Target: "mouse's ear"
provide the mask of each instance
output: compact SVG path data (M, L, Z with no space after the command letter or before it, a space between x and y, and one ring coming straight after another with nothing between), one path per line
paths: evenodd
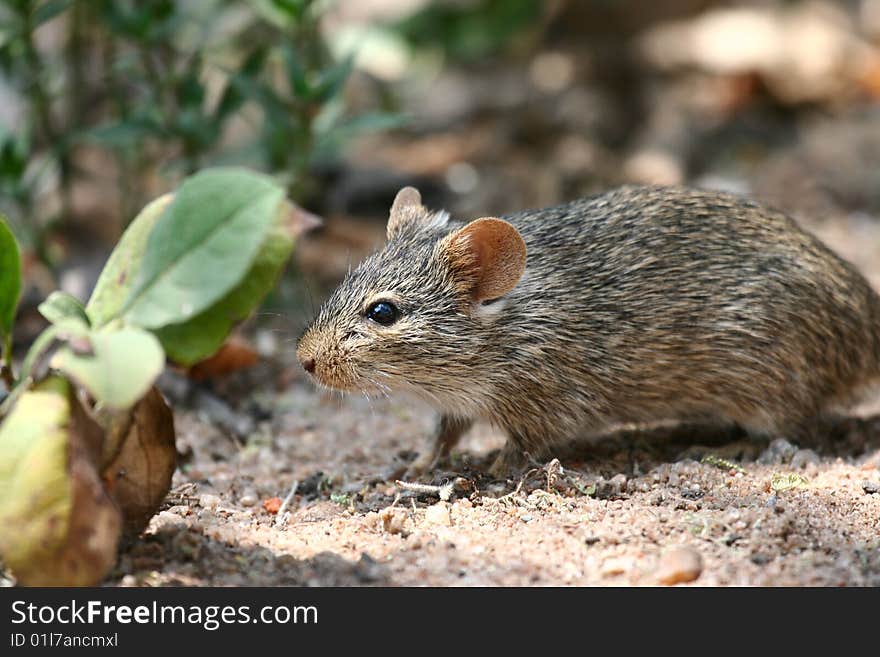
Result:
M422 204L420 192L413 187L408 186L401 189L397 194L391 207L387 229L387 236L390 240L401 226L412 221L417 221L428 213L426 209Z
M526 264L526 246L521 236L514 226L503 220L495 218L482 218L473 221L443 239L440 248L462 285L476 302L498 298L512 290L523 275Z

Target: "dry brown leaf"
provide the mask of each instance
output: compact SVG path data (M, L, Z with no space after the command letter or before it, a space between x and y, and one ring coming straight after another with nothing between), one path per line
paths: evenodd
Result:
M131 412L131 420L118 452L103 470L102 477L108 490L123 514L123 530L130 535L136 535L143 530L169 491L176 464L175 432L172 413L157 388L153 387Z
M259 354L244 338L237 336L232 336L227 341L214 355L194 365L187 370L187 374L192 380L200 381L224 377L236 371L250 367L259 362Z

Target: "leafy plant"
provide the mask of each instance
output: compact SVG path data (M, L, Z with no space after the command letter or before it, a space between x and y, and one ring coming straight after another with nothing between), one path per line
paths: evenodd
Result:
M269 291L292 251L295 235L305 227L294 205L285 200L284 190L268 177L238 168L207 169L186 179L176 192L149 203L131 224L108 261L87 304L61 292L53 292L38 308L50 325L33 343L17 375L13 372L9 338L20 289L20 266L17 245L4 221L0 220L0 334L4 340L4 368L8 395L0 409L0 555L22 584L95 584L113 564L120 532L139 533L168 492L175 465L174 429L171 411L153 385L168 358L187 365L210 356L220 348L234 323L246 317Z
M407 42L420 47L432 47L440 49L449 57L456 60L473 61L489 55L509 46L512 39L537 23L541 13L541 3L536 0L477 0L469 3L430 3L412 15L400 21L393 27Z
M208 0L196 4L161 0L15 0L0 5L0 71L10 83L20 110L15 128L0 126L0 205L12 218L25 246L52 265L47 235L55 224L73 215L73 186L86 179L81 153L98 148L112 155L120 202L117 214L127 220L144 204L144 181L158 176L174 181L209 164L242 163L270 172L286 184L288 195L301 201L315 190L310 172L315 161L326 158L355 133L386 129L399 124L400 118L379 111L352 116L342 92L352 70L352 58L334 59L318 27L324 4L315 0ZM55 21L61 37L56 48L42 47L35 33ZM34 201L48 189L57 193L58 206ZM59 207L58 214L41 216L42 207Z
M793 489L806 487L809 483L807 478L802 475L795 473L773 473L771 477L770 487L773 491L778 493Z

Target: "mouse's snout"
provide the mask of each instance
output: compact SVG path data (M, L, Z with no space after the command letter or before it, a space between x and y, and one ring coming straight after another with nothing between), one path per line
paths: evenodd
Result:
M309 341L301 338L297 347L297 358L305 371L310 374L314 374L316 367L316 360L314 356L313 350L309 348Z
M359 385L357 368L350 351L342 346L335 332L322 327L318 329L313 328L309 330L301 337L296 350L296 357L303 369L313 381L323 386L340 390L357 389Z

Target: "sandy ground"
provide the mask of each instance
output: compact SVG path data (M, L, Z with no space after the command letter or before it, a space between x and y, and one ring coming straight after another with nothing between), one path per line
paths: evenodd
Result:
M650 584L880 586L880 421L845 421L825 445L806 448L780 440L764 445L709 430L656 428L622 432L602 444L498 482L482 474L503 438L487 427L476 427L454 455L449 468L424 477L423 483L448 485L444 491L417 491L396 484L389 476L420 448L431 428L431 412L408 402L329 396L297 378L283 393L256 395L266 418L245 445L233 441L195 412L177 414L178 443L186 458L163 510L153 518L145 538L125 550L110 582L124 585L646 585ZM285 498L294 482L299 484L285 511L273 514L271 498Z

